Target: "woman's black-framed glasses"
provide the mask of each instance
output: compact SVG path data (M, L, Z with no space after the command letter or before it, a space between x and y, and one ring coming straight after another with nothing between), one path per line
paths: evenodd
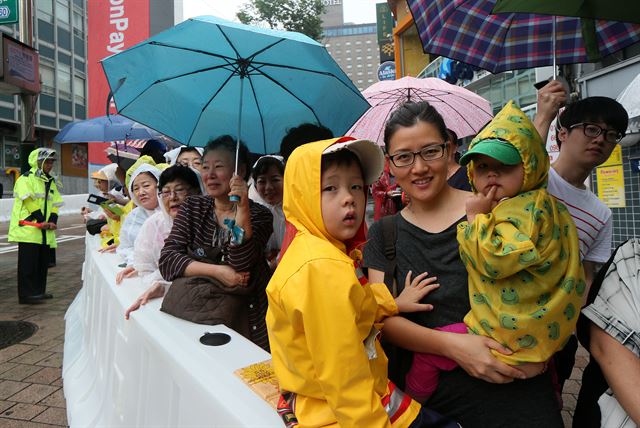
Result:
M174 196L174 195L179 198L181 198L185 197L188 193L188 189L182 189L168 190L166 189L159 192L160 196L164 199L168 199Z
M604 133L604 138L606 142L612 143L616 143L620 141L626 134L613 129L607 129L592 123L584 122L582 123L577 123L569 127L571 129L578 127L582 127L583 132L586 137L592 138L596 138Z
M446 151L446 147L449 143L444 143L440 144L434 144L423 147L420 151L414 152L399 152L389 156L389 158L394 165L395 166L400 168L410 166L414 164L416 156L419 155L425 161L431 161L439 159L443 157Z

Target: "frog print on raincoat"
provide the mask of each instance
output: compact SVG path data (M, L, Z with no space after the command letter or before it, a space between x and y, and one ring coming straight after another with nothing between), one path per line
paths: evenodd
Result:
M482 140L497 139L510 143L517 149L522 159L524 174L519 193L499 202L489 215L476 215L473 222L460 222L457 235L461 257L465 260L469 278L469 295L471 309L464 320L469 329L490 337L514 351L513 355L493 354L499 359L509 364L547 361L574 330L582 297L585 292L584 277L580 260L576 229L566 208L546 191L549 166L549 158L542 140L529 119L510 101L471 143L470 148ZM473 184L474 164L473 157L468 166L469 180Z

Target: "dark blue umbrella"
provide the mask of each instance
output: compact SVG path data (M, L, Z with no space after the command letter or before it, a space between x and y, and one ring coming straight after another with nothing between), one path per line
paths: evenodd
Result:
M73 122L68 124L55 136L54 141L61 144L70 143L101 142L106 142L134 140L144 140L162 138L162 134L127 118L119 115L111 115L93 118L86 120Z

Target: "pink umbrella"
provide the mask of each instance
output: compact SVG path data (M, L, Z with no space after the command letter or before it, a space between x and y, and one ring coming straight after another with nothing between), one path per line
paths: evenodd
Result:
M460 137L474 135L488 122L493 118L491 105L486 99L462 87L450 84L441 79L433 78L423 78L405 77L392 81L382 81L374 84L361 93L372 107L364 113L348 132L347 135L374 141L384 146L383 137L385 124L390 115L398 106L407 101L428 101L443 117L447 127L453 131Z

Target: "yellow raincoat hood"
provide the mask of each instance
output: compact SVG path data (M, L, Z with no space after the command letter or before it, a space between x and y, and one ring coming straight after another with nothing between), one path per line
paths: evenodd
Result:
M461 259L465 263L469 276L469 293L471 308L464 321L473 333L489 336L515 352L509 356L493 352L498 358L510 364L547 361L554 353L561 349L574 331L586 286L581 262L575 225L566 207L546 192L549 160L542 140L531 122L513 103L509 102L484 130L474 139L471 146L485 139L503 139L517 148L523 161L524 177L520 193L499 203L490 213L477 215L472 223L460 222L457 234ZM469 178L473 178L473 160L469 165Z
M21 220L40 222L57 222L58 209L65 204L58 190L56 182L53 176L44 174L42 167L45 161L56 155L55 150L47 148L37 148L30 153L28 161L31 168L29 172L19 177L14 186L14 201L8 237L10 242L21 242L47 245L54 249L57 245L54 230L42 230L32 226L19 226Z
M378 340L373 339L374 325L380 327L382 318L397 313L395 302L383 284L360 284L353 261L345 252L346 245L330 236L324 226L321 211L321 159L324 149L340 139L333 139L304 145L294 151L286 164L283 207L286 218L298 231L286 250L266 290L269 302L266 318L274 368L281 390L296 393L294 412L300 426L311 427L407 427L414 420L421 405L409 399L396 399L400 393L395 393L393 402L406 404L392 425L381 401L389 392L387 376L387 360ZM370 337L374 356L369 355L364 341Z

